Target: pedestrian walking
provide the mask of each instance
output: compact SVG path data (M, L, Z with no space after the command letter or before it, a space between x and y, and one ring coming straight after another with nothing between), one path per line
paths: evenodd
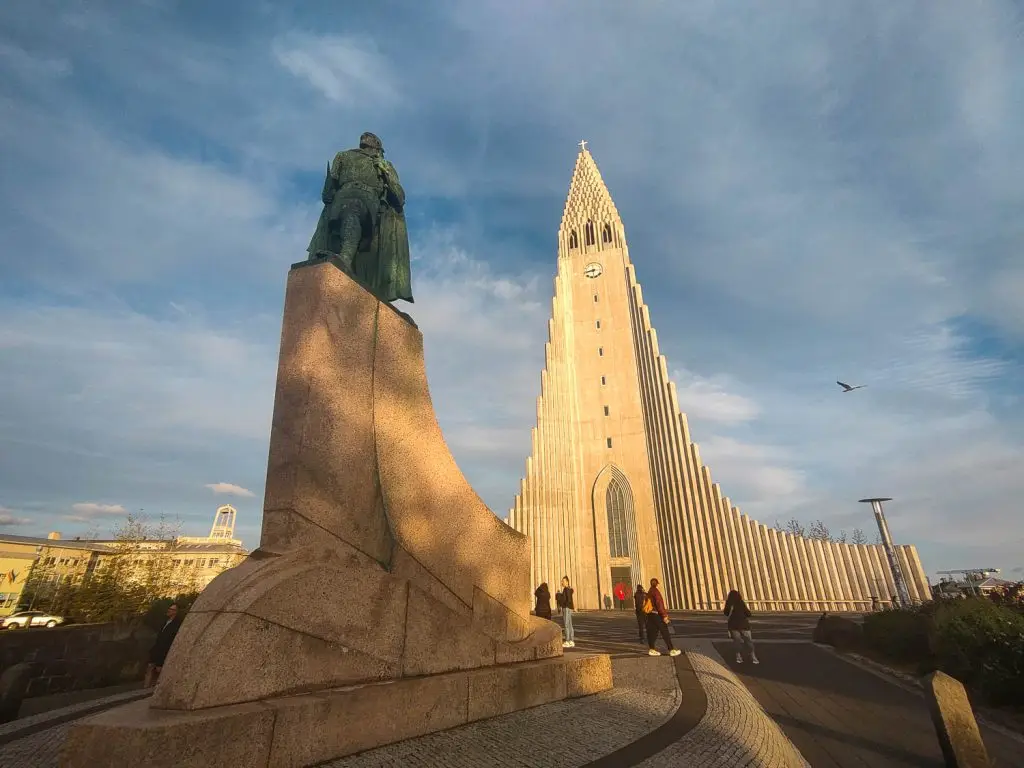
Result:
M652 577L643 606L643 610L646 615L646 625L649 650L649 655L654 656L662 655L655 647L657 637L659 633L664 640L670 656L680 655L680 651L673 646L668 626L670 621L664 600L658 588L659 580Z
M550 600L551 597L548 585L546 582L539 585L535 592L536 603L535 606L535 614L536 616L550 620L552 616Z
M563 614L564 636L563 647L574 648L574 630L572 622L572 618L574 610L573 589L570 585L569 576L564 576L561 581L560 600Z
M736 653L736 664L744 664L743 650L746 649L753 664L759 664L750 628L750 620L751 612L742 597L740 591L733 589L727 596L724 612L728 618L727 627L733 642Z
M635 611L638 627L639 635L639 639L642 643L645 639L646 617L644 610L644 602L646 598L646 593L643 588L642 584L637 584L634 594L634 601Z

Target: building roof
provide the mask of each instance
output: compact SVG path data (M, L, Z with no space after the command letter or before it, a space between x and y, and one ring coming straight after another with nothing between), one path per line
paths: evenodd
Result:
M58 539L4 534L0 534L0 546L4 543L31 545L61 549L75 549L89 552L108 553L116 552L120 542L116 540ZM211 553L244 554L245 550L237 540L204 541L194 538L188 538L181 540L143 540L140 544L156 545L168 552L202 552Z

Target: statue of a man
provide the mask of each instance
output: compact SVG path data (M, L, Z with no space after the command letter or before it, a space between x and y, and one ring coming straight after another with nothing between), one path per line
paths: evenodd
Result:
M400 298L412 303L409 242L404 215L405 194L394 166L385 159L382 143L376 135L367 132L361 135L358 148L337 153L328 170L322 193L324 208L307 250L311 259L333 256L362 284L382 300L390 302Z

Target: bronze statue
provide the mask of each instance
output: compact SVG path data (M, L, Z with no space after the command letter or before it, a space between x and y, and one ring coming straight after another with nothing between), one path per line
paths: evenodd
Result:
M359 148L337 153L327 172L322 193L324 208L307 250L311 259L335 257L354 278L383 301L391 302L399 298L412 303L409 242L404 214L405 194L394 166L385 159L382 143L376 135L366 132L360 137Z

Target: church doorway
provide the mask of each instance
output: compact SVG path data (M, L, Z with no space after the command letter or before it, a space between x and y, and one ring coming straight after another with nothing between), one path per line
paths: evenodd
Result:
M631 583L632 579L632 570L629 565L624 566L612 566L611 571L613 588L612 593L613 603L615 610L633 610L633 601L632 596L634 587Z

